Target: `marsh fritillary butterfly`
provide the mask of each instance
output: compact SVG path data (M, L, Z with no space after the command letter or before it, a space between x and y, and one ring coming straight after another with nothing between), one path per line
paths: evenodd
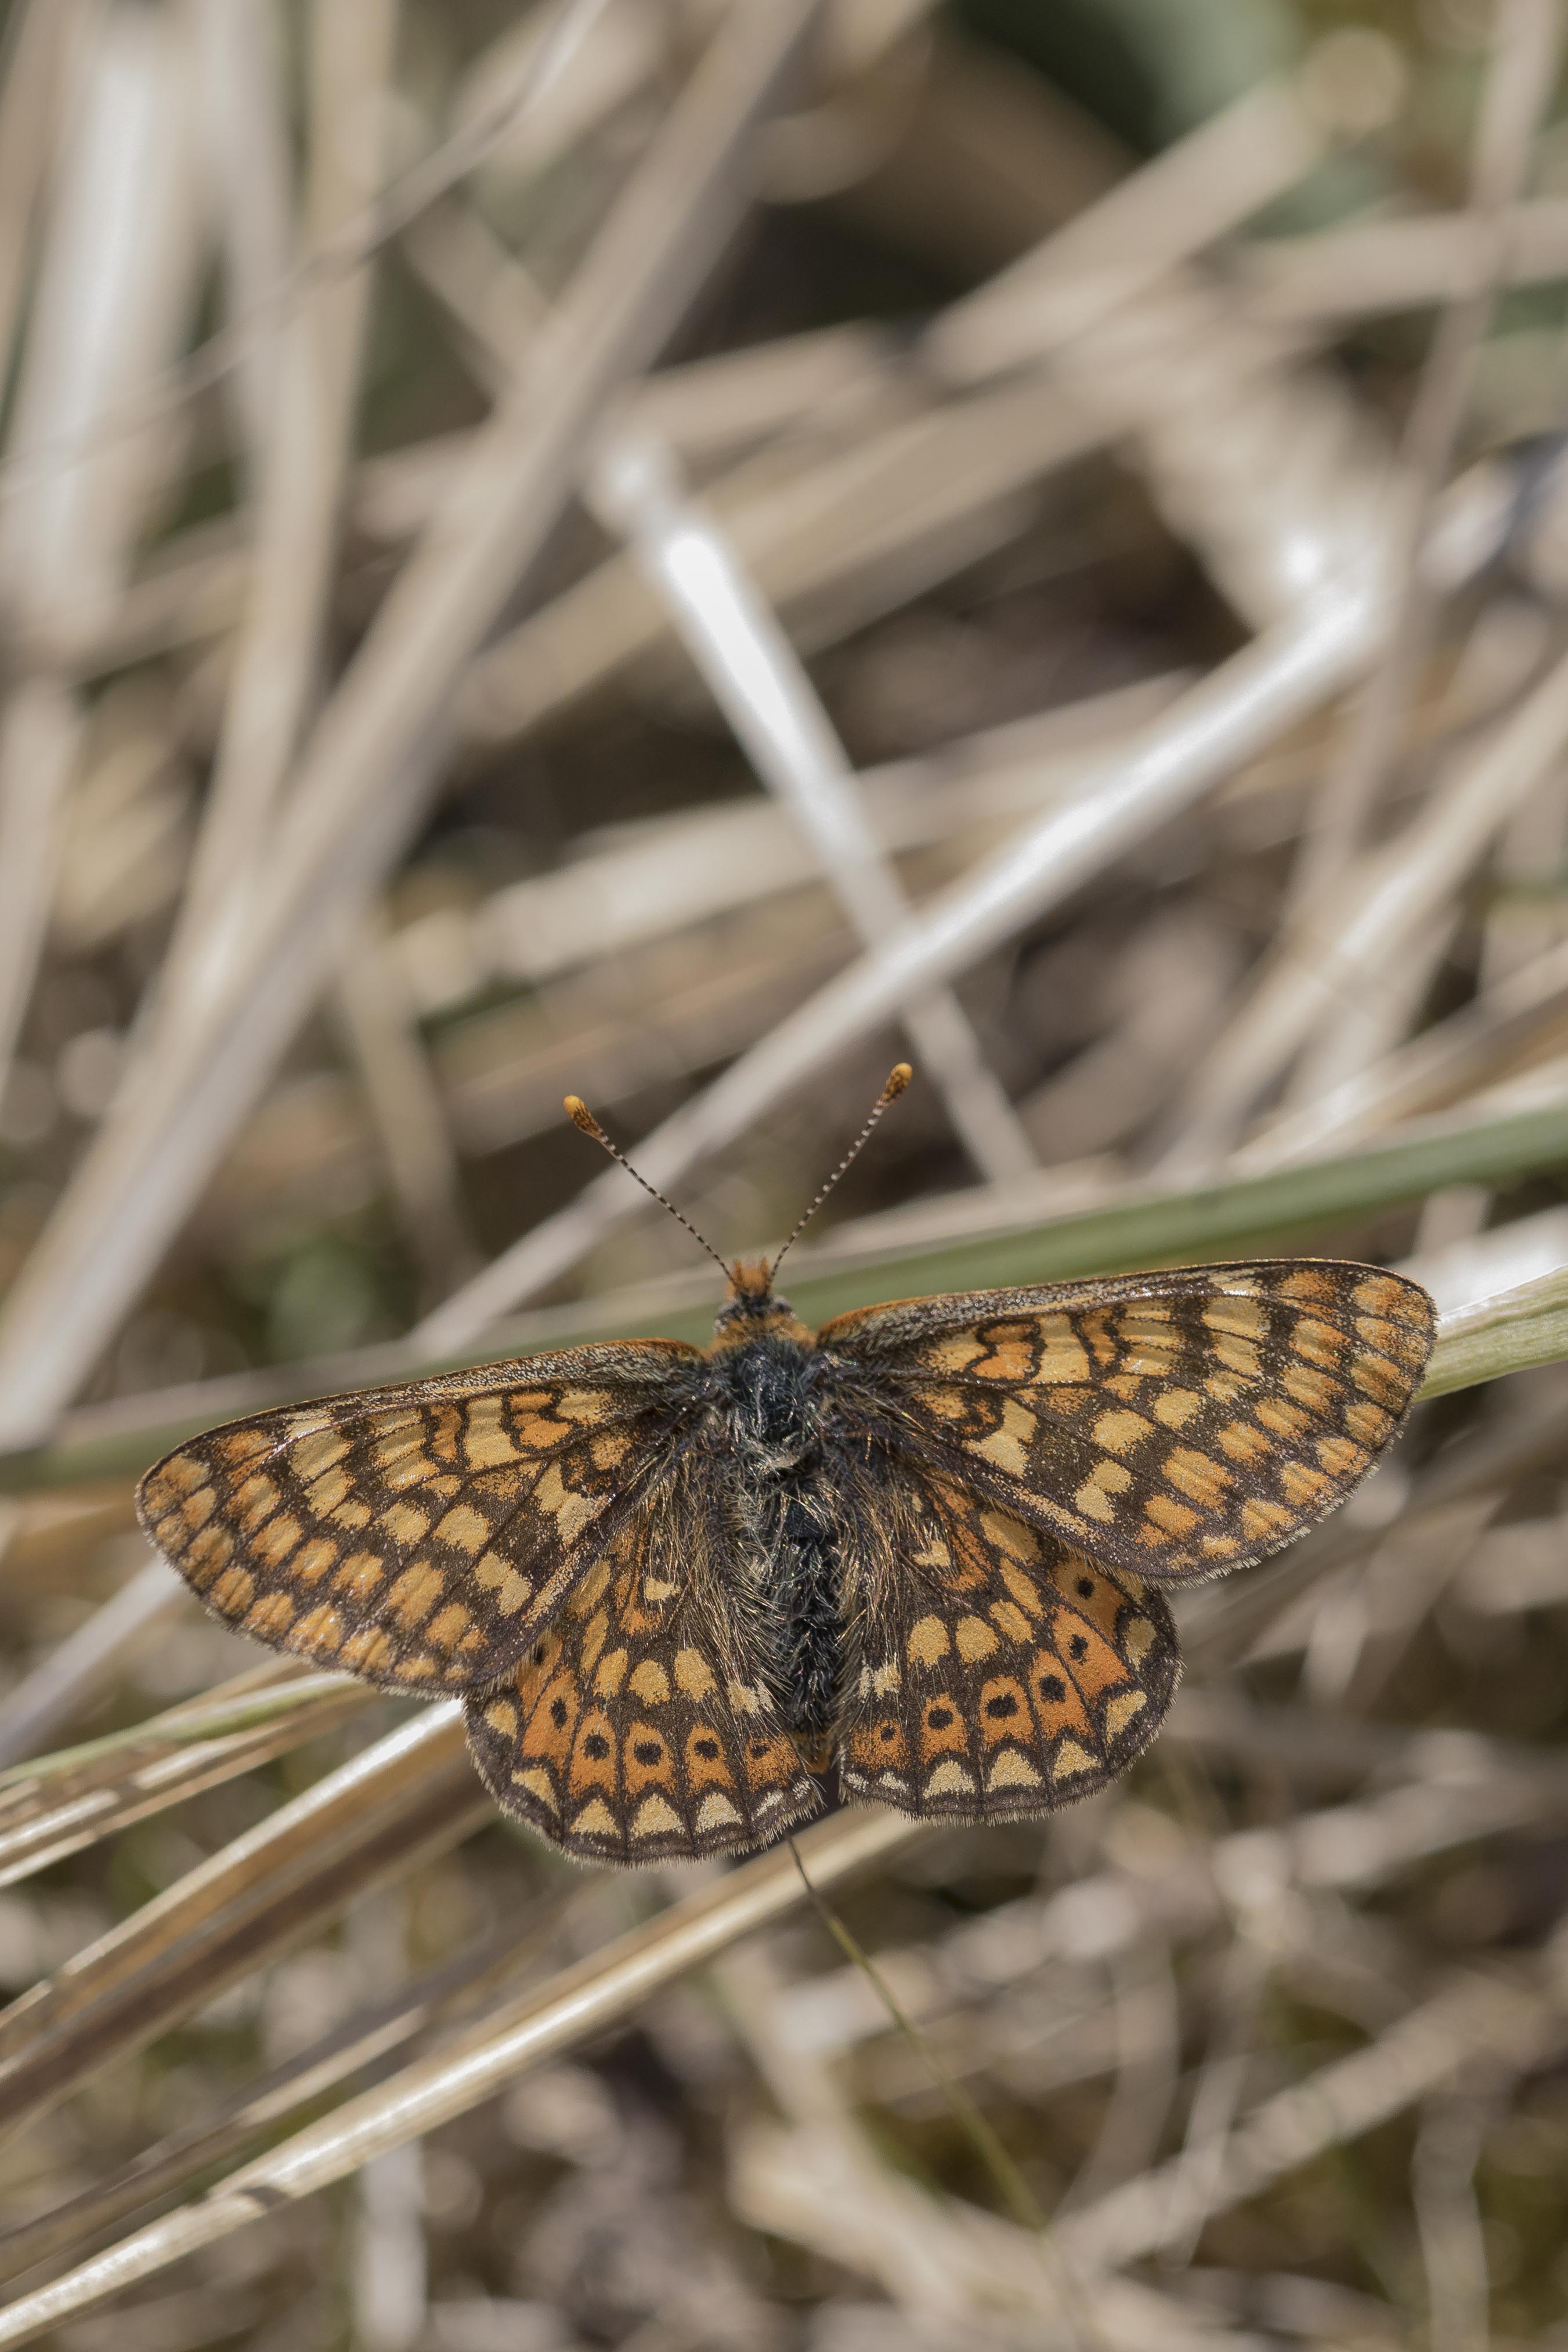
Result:
M476 1765L498 1804L578 1858L624 1864L749 1850L821 1808L821 1773L836 1764L841 1789L921 1817L984 1823L1041 1814L1100 1790L1150 1743L1180 1672L1175 1630L1161 1591L1261 1560L1347 1498L1394 1438L1419 1385L1435 1330L1432 1300L1415 1283L1360 1263L1270 1259L905 1300L840 1316L813 1335L773 1287L777 1260L727 1266L730 1293L707 1350L664 1339L592 1345L263 1413L184 1444L149 1473L137 1498L144 1528L213 1612L261 1641L401 1693L461 1696ZM855 1148L910 1076L900 1064ZM608 1141L574 1097L576 1123Z

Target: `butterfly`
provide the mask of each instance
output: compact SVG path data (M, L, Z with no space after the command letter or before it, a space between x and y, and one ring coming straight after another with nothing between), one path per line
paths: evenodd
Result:
M829 1768L843 1791L923 1818L982 1824L1040 1815L1101 1790L1148 1745L1171 1703L1181 1659L1163 1589L1260 1561L1347 1498L1394 1438L1418 1388L1434 1338L1434 1303L1417 1284L1369 1265L1270 1259L902 1300L838 1316L813 1335L773 1286L778 1259L725 1265L729 1291L707 1349L664 1338L590 1345L261 1413L184 1443L148 1473L137 1499L145 1531L216 1615L262 1642L402 1694L460 1696L474 1762L498 1805L578 1859L624 1864L751 1850L821 1809ZM811 1214L911 1076L901 1064ZM632 1170L578 1098L567 1097L570 1116Z

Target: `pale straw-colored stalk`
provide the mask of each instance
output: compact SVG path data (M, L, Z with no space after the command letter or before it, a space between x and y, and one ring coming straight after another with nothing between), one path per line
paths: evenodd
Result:
M199 1033L228 985L267 874L284 785L326 668L322 633L336 578L340 520L360 392L373 279L362 269L319 289L251 352L263 359L269 389L252 457L254 549L246 613L236 645L213 771L177 923L159 977L157 1007L125 1077L132 1099L145 1085L144 1068L184 1058L184 1034ZM398 18L397 0L376 0L366 8L312 10L309 65L309 162L299 208L299 236L309 257L362 214L381 164L366 127L384 121ZM248 94L253 112L276 121L275 144L286 144L285 97L276 60L270 76Z
M85 18L70 25L64 42L77 67L68 77L58 58L38 96L51 100L37 129L56 150L47 218L17 381L8 447L23 455L45 449L65 421L87 437L124 396L150 380L183 334L195 289L194 129L189 61L176 25L163 16L109 13L89 47ZM8 1069L45 936L61 841L64 805L84 726L80 703L60 671L74 633L99 624L112 608L171 453L169 433L156 430L100 448L89 461L41 465L0 519L0 594L30 667L0 716L0 1084Z
M195 64L201 84L200 129L223 268L225 308L230 318L256 313L258 331L237 359L227 388L247 489L256 495L272 438L284 338L282 319L272 307L293 257L292 164L279 84L279 29L264 0L212 0L195 14Z
M1491 2339L1489 2250L1476 2189L1476 2170L1483 2151L1489 2112L1499 2087L1494 2063L1489 2097L1473 2087L1442 2088L1425 2102L1411 2162L1412 2201L1426 2275L1430 2352L1486 2352ZM1484 2056L1476 2074L1488 2071Z

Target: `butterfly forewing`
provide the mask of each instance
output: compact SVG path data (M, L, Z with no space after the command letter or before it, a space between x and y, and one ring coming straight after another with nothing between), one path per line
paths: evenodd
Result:
M891 1507L904 1515L903 1533L895 1547L868 1546L859 1564L860 1659L840 1727L839 1765L844 1789L913 1814L984 1822L1037 1814L1093 1793L1120 1773L1152 1739L1168 1706L1180 1669L1174 1632L1164 1601L1128 1572L1092 1562L993 1503L939 1476L912 1473Z
M391 1687L426 1694L484 1685L506 1672L550 1621L615 1524L679 1449L681 1416L670 1395L698 1351L672 1340L600 1347L264 1413L192 1440L166 1457L144 1479L137 1503L145 1530L216 1614L258 1639Z
M711 1466L685 1466L651 1506L625 1522L507 1685L466 1704L470 1748L496 1801L582 1859L633 1864L750 1848L818 1809L821 1796L784 1727L763 1672L743 1586L726 1570L724 1515Z
M1426 1291L1397 1276L1333 1261L1278 1261L1201 1268L898 1303L837 1318L820 1333L820 1345L858 1387L889 1444L999 1501L1099 1563L1180 1582L1253 1562L1285 1545L1352 1491L1397 1430L1417 1389L1432 1344L1435 1311Z

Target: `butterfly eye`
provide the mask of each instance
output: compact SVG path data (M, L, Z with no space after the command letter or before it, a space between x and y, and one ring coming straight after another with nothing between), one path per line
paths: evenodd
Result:
M1053 1704L1066 1698L1067 1686L1063 1677L1054 1674L1045 1674L1040 1676L1037 1686L1043 1697Z
M935 1706L927 1710L927 1722L930 1727L939 1730L946 1728L953 1720L953 1711L946 1706Z
M584 1748L587 1756L594 1760L603 1760L610 1752L609 1741L601 1733L592 1733L584 1740Z
M1079 1579L1076 1583L1075 1590L1079 1596L1086 1599L1092 1597L1095 1590L1093 1580L1086 1576Z
M1002 1694L986 1702L984 1712L990 1719L1004 1720L1018 1711L1018 1703L1016 1697L1010 1694Z
M661 1760L663 1753L661 1744L654 1740L644 1740L635 1744L633 1751L636 1760L646 1766L653 1766Z
M552 1722L558 1728L564 1727L568 1719L569 1710L563 1698L558 1697L552 1703L549 1712Z
M1082 1660L1088 1653L1088 1643L1086 1638L1081 1635L1074 1635L1068 1644L1069 1655L1075 1660Z
M694 1741L695 1752L706 1760L710 1760L716 1758L720 1752L719 1743L711 1738L706 1737Z

